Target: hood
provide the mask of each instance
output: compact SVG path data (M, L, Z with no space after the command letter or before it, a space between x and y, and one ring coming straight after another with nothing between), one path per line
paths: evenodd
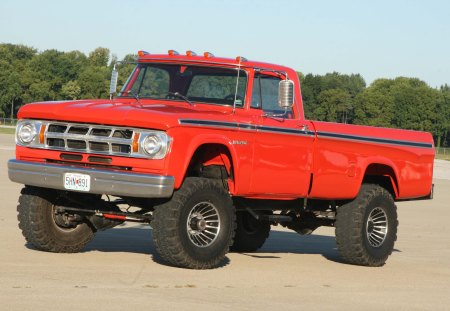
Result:
M154 102L148 103L117 99L112 100L86 100L70 101L40 102L28 104L22 107L18 114L19 119L27 118L30 119L38 119L100 124L144 128L166 130L171 127L177 126L179 118L189 118L200 112L210 114L223 114L223 112L204 110L205 105L202 105L201 111L197 106L190 106L186 103L180 102Z

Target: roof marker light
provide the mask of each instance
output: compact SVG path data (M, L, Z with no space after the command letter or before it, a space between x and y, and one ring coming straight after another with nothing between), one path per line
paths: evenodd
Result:
M211 53L209 52L204 52L203 54L205 58L211 58L215 56Z
M168 50L168 54L171 56L173 56L180 55L178 54L180 53L175 50Z
M141 57L147 55L148 55L151 53L141 50L139 51L138 52L138 56Z
M186 52L186 56L190 56L188 57L193 56L197 56L197 54L193 51L189 50L187 51Z
M236 59L237 62L244 62L248 61L248 59L244 57L240 56L237 56Z

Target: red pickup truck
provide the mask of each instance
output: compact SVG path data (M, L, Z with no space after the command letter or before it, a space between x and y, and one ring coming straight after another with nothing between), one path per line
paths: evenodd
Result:
M228 251L251 252L261 247L269 235L272 225L281 225L302 234L309 234L320 226L334 226L339 253L347 263L370 266L382 266L393 250L398 225L395 201L431 198L434 151L433 139L429 133L305 120L299 80L296 71L286 67L248 60L242 57L234 59L216 57L207 52L200 56L189 50L184 56L171 49L166 55L152 55L140 50L136 67L120 92L108 100L87 100L31 103L20 108L16 136L16 158L8 161L9 179L25 185L19 199L18 212L19 226L28 242L40 250L54 252L78 252L92 239L96 231L111 228L126 221L150 223L155 246L163 260L174 266L198 269L212 268L221 265ZM117 72L114 68L110 93L115 93Z

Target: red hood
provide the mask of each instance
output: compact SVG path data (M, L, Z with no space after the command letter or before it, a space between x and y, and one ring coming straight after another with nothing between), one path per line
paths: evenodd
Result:
M219 111L209 110L205 111L205 104L201 108L182 102L156 102L146 103L141 100L141 104L134 101L116 99L114 100L90 100L47 102L41 102L24 105L20 110L18 116L19 118L52 120L113 125L129 127L135 127L166 130L171 127L177 126L179 118L192 118L192 114L204 113L217 115L224 113Z

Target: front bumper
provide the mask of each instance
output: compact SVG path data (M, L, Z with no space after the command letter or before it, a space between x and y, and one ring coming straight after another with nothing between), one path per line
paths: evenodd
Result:
M125 172L114 170L105 170L93 168L82 168L74 166L54 164L29 162L12 159L8 161L8 174L11 181L27 185L63 190L68 190L64 188L64 173L77 173L89 175L91 178L91 184L89 193L136 197L155 198L164 198L172 196L174 188L174 178L171 176L164 176L148 174Z

